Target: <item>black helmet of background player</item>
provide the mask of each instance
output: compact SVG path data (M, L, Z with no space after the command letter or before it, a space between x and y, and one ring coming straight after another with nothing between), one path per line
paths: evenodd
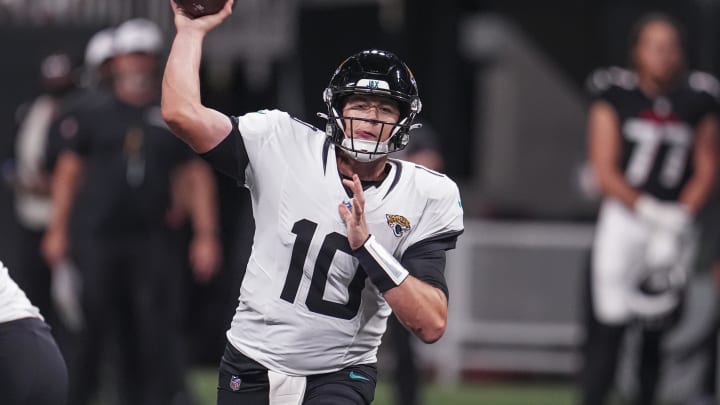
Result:
M323 95L328 111L326 133L331 140L356 160L366 162L375 160L392 152L403 149L409 141L409 131L420 124L412 125L422 106L413 74L403 61L392 53L380 50L365 50L346 59L337 69ZM350 95L369 95L386 97L397 103L400 113L399 122L379 122L382 126L389 125L393 127L389 138L383 142L380 137L376 140L361 140L353 138L351 128L345 128L347 122L358 120L378 122L374 120L358 118L344 119L342 113L345 102Z

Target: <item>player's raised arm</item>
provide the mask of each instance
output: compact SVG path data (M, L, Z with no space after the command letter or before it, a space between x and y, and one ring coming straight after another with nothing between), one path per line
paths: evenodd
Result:
M174 20L177 32L167 62L162 84L162 113L165 120L174 133L199 153L207 152L214 147L229 134L232 128L231 123L225 115L202 105L200 95L199 72L203 41L207 33L216 27L231 14L233 0L229 0L221 11L215 14L193 19L186 16L173 0L169 0L175 14Z

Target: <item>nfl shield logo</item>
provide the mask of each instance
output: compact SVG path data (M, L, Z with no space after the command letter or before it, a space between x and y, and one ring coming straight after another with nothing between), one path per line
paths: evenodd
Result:
M235 376L231 376L231 378L229 384L231 390L234 391L238 391L240 387L241 383L241 379L239 377Z

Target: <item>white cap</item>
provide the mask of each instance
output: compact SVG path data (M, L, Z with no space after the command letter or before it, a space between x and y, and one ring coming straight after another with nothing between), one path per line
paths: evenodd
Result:
M98 66L113 56L113 42L114 28L106 28L95 33L89 40L85 50L85 63L88 68L93 68Z
M159 28L154 22L144 19L133 19L125 22L116 28L114 36L113 51L113 55L120 55L139 52L141 53L158 54L163 53L164 44L163 35Z

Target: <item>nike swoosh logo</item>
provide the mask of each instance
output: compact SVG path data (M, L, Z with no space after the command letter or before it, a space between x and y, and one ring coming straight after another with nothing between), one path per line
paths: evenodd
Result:
M362 375L358 374L353 371L352 370L349 374L350 379L355 380L366 381L370 381L368 378Z

